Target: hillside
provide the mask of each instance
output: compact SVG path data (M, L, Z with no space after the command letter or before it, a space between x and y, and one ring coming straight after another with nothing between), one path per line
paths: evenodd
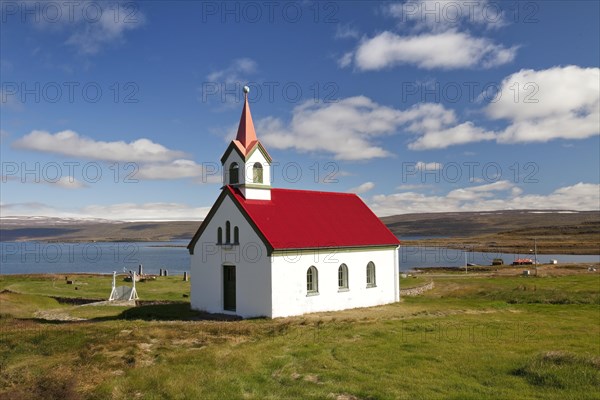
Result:
M539 254L600 254L600 211L557 211L511 210L508 211L439 213L397 215L381 219L393 232L402 239L404 245L415 245L438 246L454 248L466 248L478 251L517 253L527 253L533 246L533 239L537 239L537 249Z
M509 211L432 213L396 215L381 219L406 245L426 245L462 248L466 247L484 251L522 252L525 247L532 246L533 237L538 240L538 252L545 253L600 254L600 211L557 211L511 210ZM37 240L46 241L150 241L189 240L200 225L199 221L124 222L98 219L86 220L39 217L5 217L0 220L0 241L13 241Z
M531 210L505 210L504 211L474 212L430 213L397 215L382 218L383 222L398 236L410 236L465 237L502 232L507 232L532 228L579 226L591 224L600 222L600 211L553 211Z
M53 241L167 241L181 239L189 240L200 225L200 221L192 221L128 222L97 219L89 220L37 217L22 218L12 217L0 219L0 241L25 241L30 240Z

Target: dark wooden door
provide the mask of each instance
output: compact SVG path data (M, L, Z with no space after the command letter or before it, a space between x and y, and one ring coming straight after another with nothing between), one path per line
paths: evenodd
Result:
M224 294L224 309L230 311L236 311L236 271L235 266L223 266L223 280L224 288L223 292Z

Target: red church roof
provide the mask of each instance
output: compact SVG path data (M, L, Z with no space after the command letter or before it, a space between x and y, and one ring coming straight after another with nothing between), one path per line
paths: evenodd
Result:
M239 190L227 185L187 248L191 252L203 231L225 196L230 196L264 242L268 250L330 248L388 246L398 246L400 242L359 197L354 194L284 189L271 189L271 200L246 200Z

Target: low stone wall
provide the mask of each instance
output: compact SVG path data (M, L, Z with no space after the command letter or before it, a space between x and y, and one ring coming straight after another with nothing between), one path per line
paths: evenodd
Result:
M405 296L416 296L434 288L434 282L432 281L422 286L421 286L404 289L400 289L400 297Z

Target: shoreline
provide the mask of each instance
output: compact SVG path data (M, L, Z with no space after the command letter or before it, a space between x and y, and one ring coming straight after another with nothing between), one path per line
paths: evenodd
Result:
M529 252L523 251L526 246L507 243L505 245L497 244L491 245L482 243L483 241L472 240L465 238L461 238L456 241L451 239L447 240L437 238L433 239L403 240L399 238L401 242L401 246L446 249L467 251L469 253L475 252L486 253L518 255L531 259L534 255ZM0 244L14 243L75 244L85 244L96 243L100 244L121 243L132 243L141 244L156 243L147 247L162 248L186 248L187 244L173 244L173 240L127 240L123 239L115 240L46 240L25 239L27 240L5 241L0 241ZM579 255L600 256L600 245L596 244L591 244L579 243L577 249L571 246L565 247L550 245L545 246L543 242L538 243L537 255ZM175 241L182 240L177 238ZM526 241L520 241L521 244Z
M48 272L44 273L0 273L0 279L5 276L9 276L13 277L17 276L35 278L52 278L61 277L63 280L65 276L90 277L112 277L112 273L92 272ZM467 273L478 273L487 272L489 273L507 271L520 273L524 270L534 270L536 265L520 265L505 264L492 266L480 265L467 266ZM445 266L427 266L425 267L417 267L399 271L400 275L421 274L426 274L434 272L459 273L465 273L465 266L457 266L453 267ZM586 262L582 263L568 262L560 264L555 264L541 263L537 264L538 269L586 269L590 267L600 270L600 262ZM127 276L129 273L117 273L116 277L123 276ZM173 274L169 277L174 277L183 276L183 274ZM153 274L146 274L149 276L159 277L159 275Z
M523 246L524 241L520 241L521 245L511 243L490 245L480 241L465 239L458 239L461 241L453 241L451 240L445 241L438 239L425 239L421 240L411 240L401 241L403 245L413 247L440 248L466 251L469 253L475 252L484 253L519 255L525 258L533 258L535 255L525 249L529 250L529 246ZM577 247L567 246L546 245L542 242L538 242L537 247L537 255L579 255L600 256L600 245L580 243Z

